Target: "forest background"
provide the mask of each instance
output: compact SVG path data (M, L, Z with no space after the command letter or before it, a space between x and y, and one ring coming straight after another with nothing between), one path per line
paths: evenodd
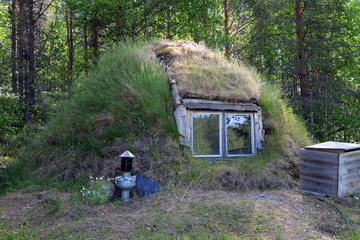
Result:
M317 141L334 140L348 142L360 142L360 1L356 0L174 0L72 0L65 1L53 0L16 0L8 1L0 0L0 156L3 163L9 162L18 155L18 150L47 120L57 110L58 102L71 96L71 87L75 80L95 66L99 57L119 42L130 41L149 41L159 39L185 39L204 43L211 48L221 50L227 58L238 60L257 69L267 81L277 84L283 90L283 94L296 114L304 120L309 131Z

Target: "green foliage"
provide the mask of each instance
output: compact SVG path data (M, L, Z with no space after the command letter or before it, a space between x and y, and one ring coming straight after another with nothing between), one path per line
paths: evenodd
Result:
M11 32L8 30L10 27L10 15L8 11L8 6L2 3L0 3L0 87L5 81L9 76L10 64L11 60L10 57L10 53L11 45L10 36Z
M55 197L54 199L46 199L48 200L44 202L44 207L46 210L48 214L53 214L57 212L60 208L61 206L61 202L59 198Z
M4 95L0 93L0 142L8 140L11 136L16 134L24 127L24 123L23 119L22 114L24 107L23 103L16 97L11 95Z
M19 224L15 227L11 226L7 226L6 221L0 221L0 235L1 235L3 239L16 239L23 240L34 239L34 240L39 238L39 234L36 230L35 232L34 229L24 218L24 221L19 222Z
M18 151L21 146L27 141L28 137L26 136L29 132L26 128L24 124L24 120L22 114L24 109L24 105L18 98L13 95L7 94L9 95L2 94L0 91L0 169L9 166L12 162L14 158L18 156Z
M88 188L82 187L80 191L80 197L84 198L92 204L102 204L108 201L112 196L114 186L113 183L114 179L113 178L109 178L105 179L104 177L94 177L90 176L90 185Z

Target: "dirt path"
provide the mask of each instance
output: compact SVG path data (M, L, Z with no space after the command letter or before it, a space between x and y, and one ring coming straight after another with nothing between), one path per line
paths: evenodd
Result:
M74 194L48 191L25 193L12 193L0 199L0 234L9 238L23 236L28 239L166 239L187 237L191 239L207 239L211 238L222 239L347 239L348 228L344 220L334 208L327 204L301 194L294 190L288 191L282 190L261 192L257 191L244 193L240 192L192 190L183 188L177 191L165 191L147 198L133 200L128 206L118 202L113 202L100 205L92 205L81 199L80 194ZM345 205L338 203L339 207L345 209L345 212L356 228L360 222L357 216L360 212L359 204L347 201Z

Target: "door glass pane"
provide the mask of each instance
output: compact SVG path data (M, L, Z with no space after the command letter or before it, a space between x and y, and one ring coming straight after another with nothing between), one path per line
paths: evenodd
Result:
M226 128L227 136L227 155L235 155L248 154L252 154L251 125L251 115L230 114L226 114L225 119Z
M193 113L193 155L220 155L220 135L219 131L220 119L220 114L195 113Z

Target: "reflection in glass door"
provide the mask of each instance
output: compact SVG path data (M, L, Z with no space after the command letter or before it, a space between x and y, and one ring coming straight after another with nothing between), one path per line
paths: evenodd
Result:
M220 113L192 113L192 125L193 129L192 134L192 150L194 156L221 156L221 133L220 129L221 121L221 117Z
M252 138L252 115L248 114L225 114L225 118L226 140L226 152L228 156L253 155Z

